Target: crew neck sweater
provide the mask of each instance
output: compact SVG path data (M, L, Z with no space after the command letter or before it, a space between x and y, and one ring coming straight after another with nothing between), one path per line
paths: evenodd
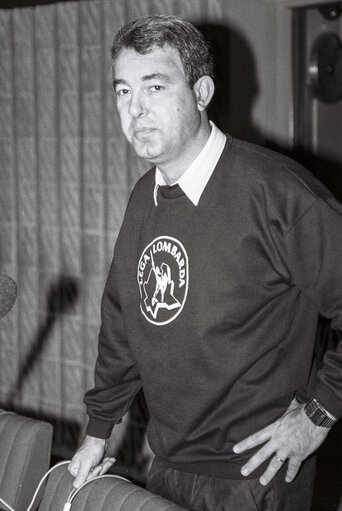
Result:
M95 386L85 396L89 418L87 434L106 439L128 409L139 389L143 387L150 416L148 439L153 452L168 466L191 472L230 478L241 478L240 469L252 453L233 454L233 445L279 418L288 407L295 393L313 396L335 417L342 416L342 348L326 354L323 367L317 375L314 360L314 344L319 313L331 319L333 328L342 330L342 208L326 188L305 169L291 159L260 147L227 136L226 146L196 207L177 185L159 187L157 207L153 199L154 168L147 172L137 183L131 195L117 242L102 301L102 320L95 374Z

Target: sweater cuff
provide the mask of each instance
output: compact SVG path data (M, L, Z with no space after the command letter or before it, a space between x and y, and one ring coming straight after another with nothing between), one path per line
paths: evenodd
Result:
M114 424L113 422L104 421L100 419L90 418L86 429L86 434L97 438L106 439L110 437Z

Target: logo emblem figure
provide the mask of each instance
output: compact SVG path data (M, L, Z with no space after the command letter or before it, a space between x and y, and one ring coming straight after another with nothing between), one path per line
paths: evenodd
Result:
M140 294L140 307L141 311L147 320L152 323L158 325L164 325L174 320L180 313L185 303L187 297L189 272L188 265L188 256L182 244L174 238L166 236L161 236L152 241L144 250L139 260L137 276Z

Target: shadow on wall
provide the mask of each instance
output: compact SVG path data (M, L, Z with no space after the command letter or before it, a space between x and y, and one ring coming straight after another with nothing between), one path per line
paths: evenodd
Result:
M34 340L31 345L30 349L20 367L17 379L7 399L9 405L20 392L25 381L38 362L49 339L49 336L58 317L59 316L69 311L75 304L79 294L79 287L77 281L73 277L61 276L55 284L51 285L47 298L47 313L45 322L39 328Z
M27 378L39 362L41 362L41 356L49 341L49 338L55 324L60 316L70 311L75 304L79 296L79 285L78 280L73 277L61 275L57 281L51 285L47 295L46 316L45 322L40 325L34 339L30 345L30 349L24 358L18 372L17 378L4 403L0 407L9 410L34 418L44 420L51 423L54 428L53 451L53 455L63 457L64 452L69 451L74 451L79 440L80 425L76 422L66 421L60 418L40 413L14 405L15 398L19 396Z
M210 119L222 130L229 133L233 136L256 143L263 143L263 137L253 123L252 116L253 107L259 92L259 87L253 54L247 40L235 30L224 25L210 24L196 25L209 44L214 58L214 74L216 90L208 111Z
M243 35L228 26L212 24L204 24L196 26L203 33L211 48L214 58L214 69L216 89L209 111L209 117L224 131L237 138L262 145L288 155L305 166L332 191L336 198L342 202L342 166L339 162L315 155L299 146L290 151L278 145L272 140L266 138L253 122L253 108L259 93L259 85L255 60L251 47Z

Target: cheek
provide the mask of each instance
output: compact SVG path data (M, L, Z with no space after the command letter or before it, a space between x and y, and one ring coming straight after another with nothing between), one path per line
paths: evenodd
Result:
M126 137L128 138L129 134L129 125L130 127L129 118L127 112L125 112L124 108L120 108L118 111L120 121L122 130Z

